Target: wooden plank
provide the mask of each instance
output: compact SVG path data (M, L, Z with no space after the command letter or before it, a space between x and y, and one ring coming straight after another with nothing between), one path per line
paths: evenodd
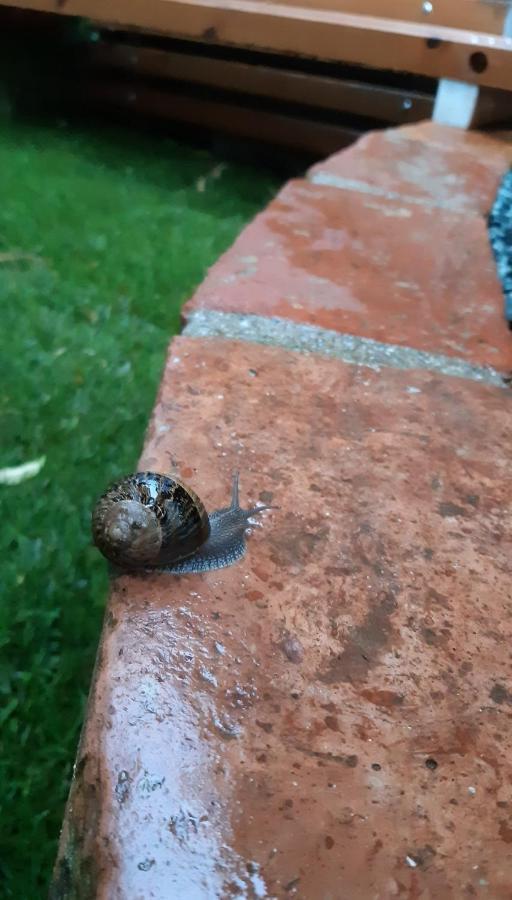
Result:
M121 82L101 80L85 82L78 88L79 96L86 104L98 107L111 107L128 113L180 122L235 136L290 148L320 157L329 155L354 142L362 134L359 130L311 120L304 116L285 115L278 111L256 110L227 102L195 97L176 91L161 91L149 88L132 88Z
M200 55L106 42L88 45L86 59L89 65L128 72L137 77L153 77L206 85L218 89L257 96L401 124L431 117L434 99L428 94L290 70L221 59Z
M480 90L475 112L471 121L470 128L478 128L496 122L501 122L510 121L512 114L512 94L507 91L488 89L480 89Z
M466 30L342 13L335 10L308 8L263 0L108 0L68 0L57 10L62 14L86 16L104 24L117 27L135 27L150 31L184 38L293 54L421 74L435 78L443 77L508 89L512 84L512 38L478 34ZM10 0L11 5L56 12L53 0Z
M443 26L499 35L503 33L504 21L511 3L506 0L430 0L366 0L301 0L301 6L335 10L344 13L379 17L438 26ZM294 4L297 0L281 0L287 4Z
M498 35L502 34L507 11L512 7L512 0L434 0L372 0L301 0L300 6L306 7L335 10L339 12L357 15L364 15L427 24L431 26L444 26ZM280 0L285 4L295 5L297 0Z
M432 119L437 123L465 129L472 128L478 128L493 122L502 123L510 119L512 112L512 92L480 87L462 82L442 79L438 83L438 88L432 113Z

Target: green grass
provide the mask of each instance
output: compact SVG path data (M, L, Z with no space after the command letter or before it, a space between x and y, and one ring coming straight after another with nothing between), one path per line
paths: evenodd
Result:
M46 462L39 475L16 486L0 486L0 550L2 561L0 608L0 896L28 900L45 897L102 619L107 587L106 567L89 543L90 508L97 493L111 478L134 469L159 380L167 343L178 327L180 307L210 266L257 210L267 203L277 186L271 175L228 164L220 175L210 154L158 138L23 124L12 120L0 126L0 466L14 466L46 455ZM198 180L207 175L205 190L198 190Z

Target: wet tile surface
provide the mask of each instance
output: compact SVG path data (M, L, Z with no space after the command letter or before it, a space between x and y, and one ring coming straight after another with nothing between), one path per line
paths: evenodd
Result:
M242 234L229 251L216 264L185 309L185 315L198 308L281 317L342 332L454 356L506 370L512 368L512 337L503 318L503 301L483 217L475 216L461 217L458 213L375 196L297 181L286 186L272 204Z
M430 122L405 128L369 133L350 148L329 158L313 167L310 174L313 179L339 179L340 185L353 186L364 190L396 193L419 203L436 205L465 213L476 213L486 216L490 210L500 180L512 161L512 148L506 143L478 133L439 126Z
M280 504L249 539L247 558L236 567L204 576L120 578L112 592L66 828L59 878L88 880L97 898L208 900L213 897L385 900L390 897L459 899L466 896L511 897L512 889L511 637L512 621L510 506L512 498L510 394L505 390L419 372L375 371L277 349L211 340L176 339L173 344L140 467L176 471L198 491L210 509L225 504L232 469L242 471L242 498Z

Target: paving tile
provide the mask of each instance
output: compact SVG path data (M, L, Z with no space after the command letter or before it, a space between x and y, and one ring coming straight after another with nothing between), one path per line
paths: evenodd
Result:
M500 180L512 163L512 148L509 144L477 132L470 132L426 122L408 127L368 133L349 148L319 163L310 170L310 177L314 180L374 194L396 194L412 202L435 205L461 212L487 215L492 205Z
M53 897L69 896L78 883L97 898L208 900L215 897L387 900L395 896L453 900L480 894L503 900L512 895L512 760L510 752L512 710L511 471L512 415L508 390L418 371L374 370L253 344L181 338L174 340L140 466L181 472L211 508L225 503L232 469L242 470L242 498L280 504L249 541L248 556L236 567L207 575L119 578L112 591L65 826Z
M246 228L230 250L217 262L184 310L185 318L192 310L207 309L281 317L382 341L446 354L508 370L512 365L512 338L503 317L503 300L483 218L477 216L463 217L451 211L295 181L288 184L269 207Z

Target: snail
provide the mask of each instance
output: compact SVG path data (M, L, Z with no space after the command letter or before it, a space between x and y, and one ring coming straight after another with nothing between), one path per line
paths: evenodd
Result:
M117 569L146 571L157 570L178 574L193 573L224 568L244 557L246 533L251 523L251 517L273 507L263 505L247 509L241 508L239 502L239 475L234 473L230 506L208 514L201 500L193 490L180 481L167 475L150 472L140 472L124 478L112 485L98 500L92 514L92 530L93 542L100 551Z

